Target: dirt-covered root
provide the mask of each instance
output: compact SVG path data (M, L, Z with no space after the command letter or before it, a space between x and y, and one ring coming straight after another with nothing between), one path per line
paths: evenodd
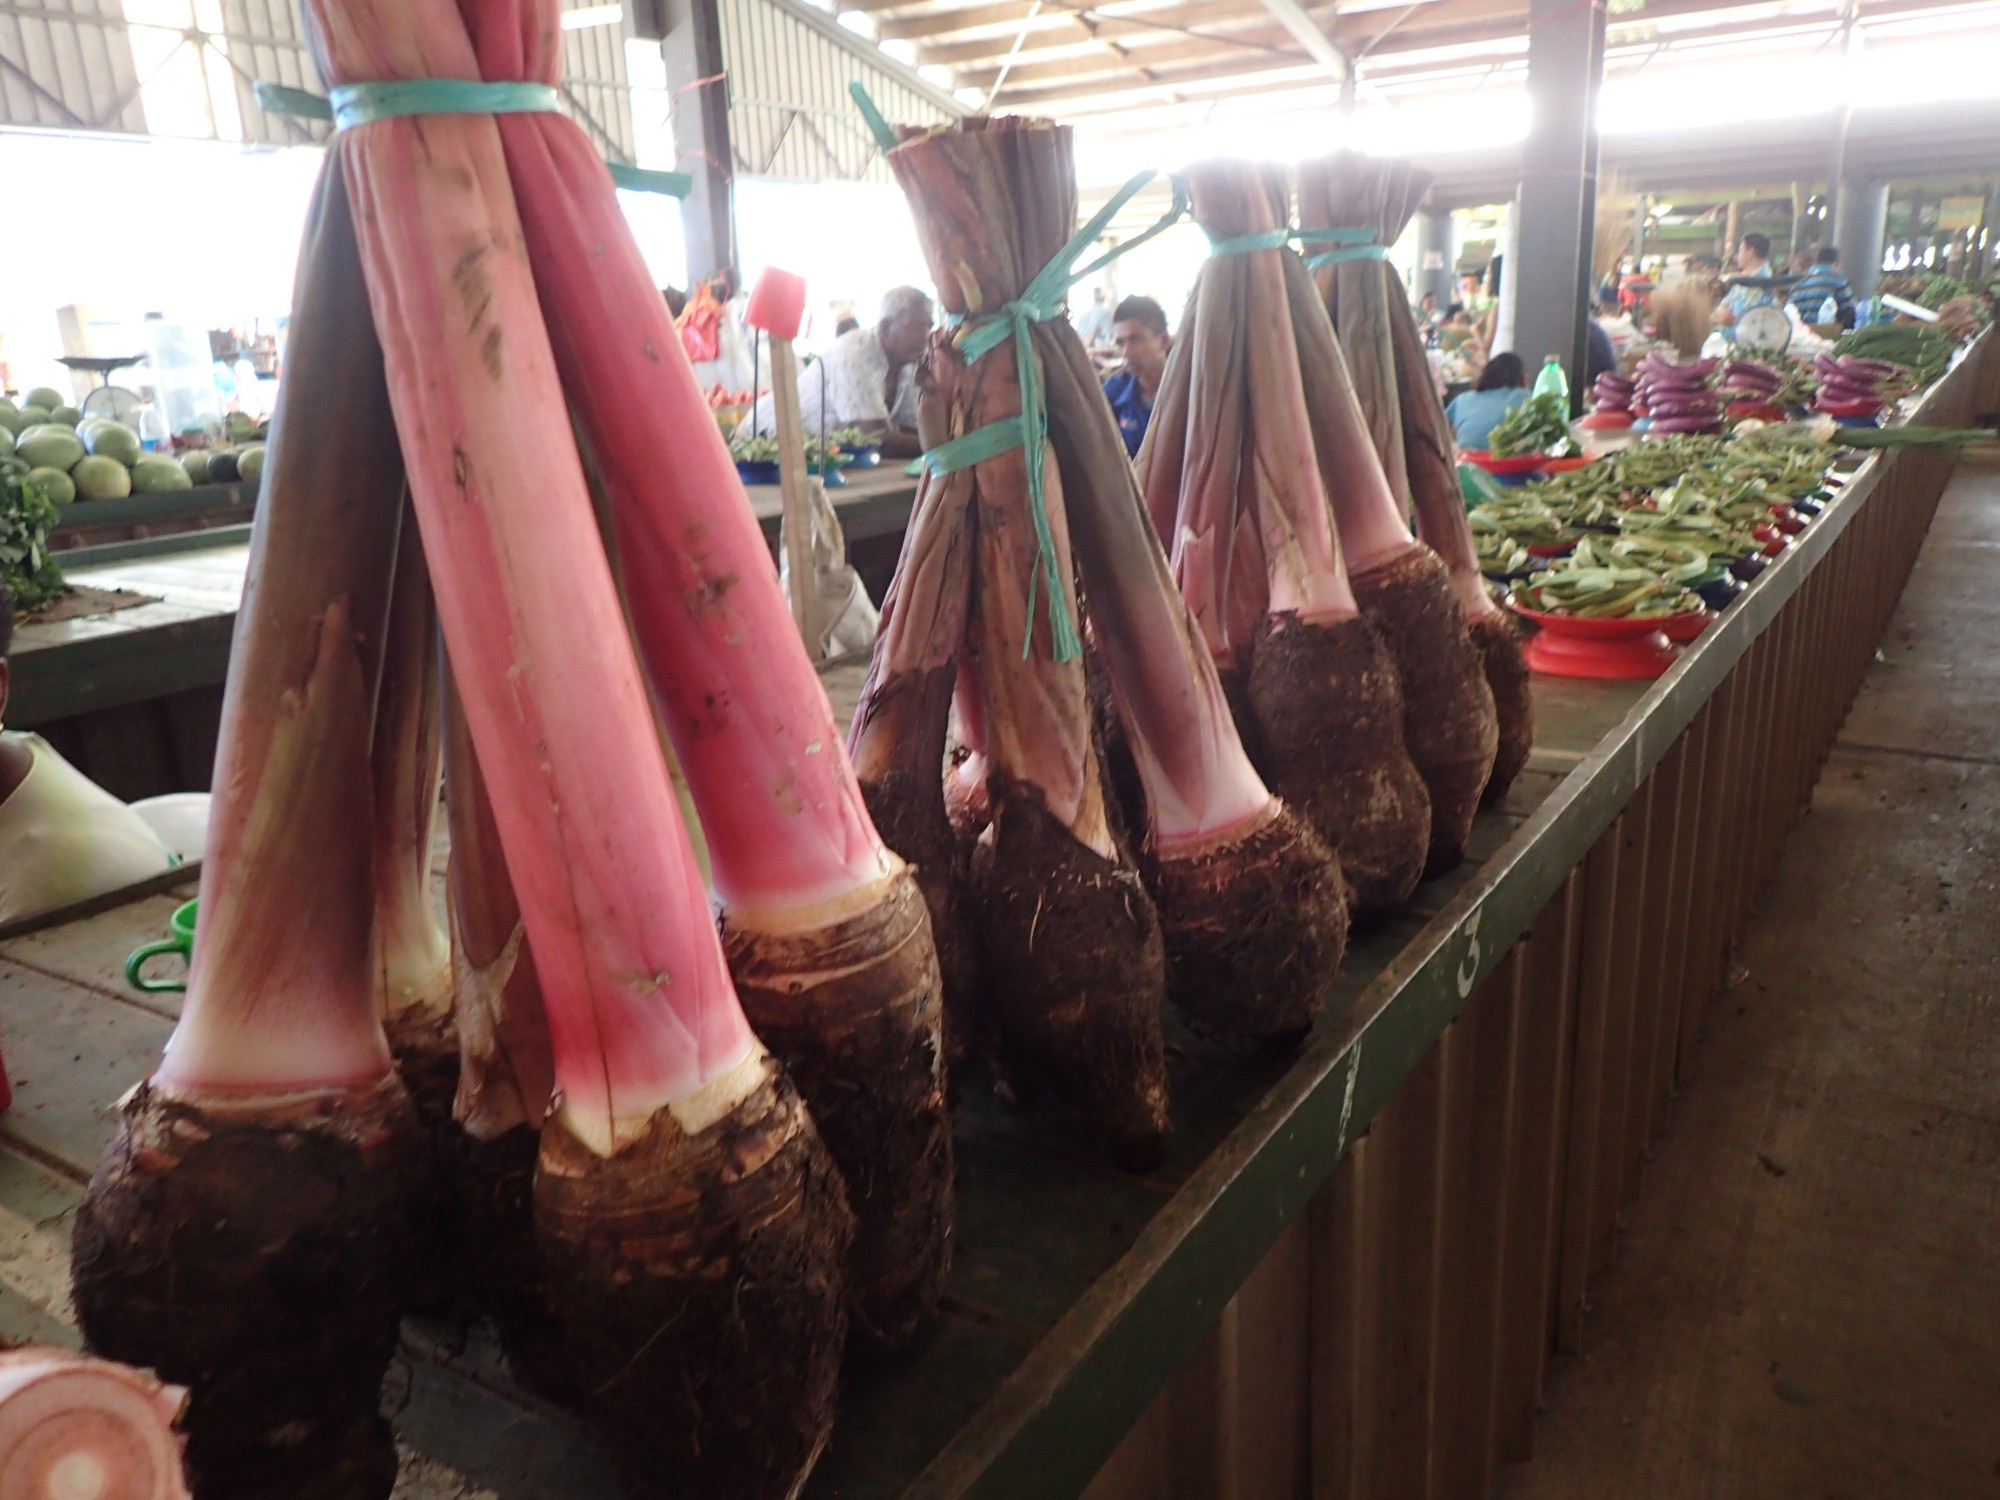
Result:
M459 1084L460 1045L452 1014L415 1010L385 1019L384 1026L398 1072L414 1107L427 1127L451 1124L453 1117L453 1104Z
M1297 1039L1310 1029L1332 996L1347 937L1348 919L1345 885L1337 859L1303 818L1279 803L1274 816L1246 838L1187 857L1148 861L1148 884L1155 898L1166 952L1168 994L1187 1023L1198 1032L1231 1040L1271 1043Z
M941 976L943 1015L942 1030L948 1074L959 1074L985 1049L984 982L970 897L968 859L944 815L940 785L934 780L927 790L910 784L912 779L899 771L877 783L861 782L864 800L884 842L911 867L930 916L933 947Z
M454 1201L461 1226L461 1256L466 1292L495 1325L510 1371L522 1387L556 1404L575 1404L575 1386L563 1348L561 1330L549 1310L541 1257L534 1226L534 1179L540 1144L539 1132L521 1124L485 1141L462 1136L457 1160Z
M418 1258L412 1269L409 1307L413 1310L437 1310L447 1307L458 1294L456 1269L460 1256L460 1224L451 1187L458 1170L462 1132L452 1116L460 1068L459 1040L452 1015L415 1009L384 1021L397 1071L432 1144L434 1178L440 1189L428 1197L419 1224Z
M1144 840L1149 820L1144 786L1099 653L1092 648L1086 652L1087 688L1098 760L1115 836L1125 848L1135 848Z
M691 1135L664 1109L642 1139L606 1160L573 1138L557 1115L543 1131L534 1210L550 1298L587 1411L603 1430L635 1494L654 1500L786 1500L796 1494L828 1439L846 1329L844 1270L854 1230L840 1178L797 1093L774 1060L768 1060L755 1090Z
M1426 784L1431 809L1430 838L1424 874L1433 877L1459 865L1494 759L1499 733L1493 697L1485 677L1483 660L1469 633L1444 563L1421 541L1383 566L1350 575L1350 584L1364 616L1375 626L1396 663L1403 697L1405 742L1411 761Z
M1120 1164L1147 1171L1163 1158L1170 1123L1161 1024L1165 953L1156 912L1136 872L1083 846L1047 809L1038 791L1012 786L997 796L994 827L975 857L974 882L982 901L982 947L988 966L989 1007L1001 1066L1016 1091L1028 1096L1047 1088L1092 1120Z
M851 1336L871 1351L891 1351L908 1345L937 1304L950 1263L953 1202L952 1120L946 1100L939 973L925 900L908 871L893 876L873 906L836 923L802 932L766 933L724 914L724 944L739 997L756 1034L787 1067L844 1179L858 1227L848 1275Z
M1495 700L1499 734L1493 770L1484 792L1484 804L1491 806L1502 801L1530 757L1534 739L1534 710L1530 671L1523 655L1518 627L1509 616L1497 613L1484 614L1471 622L1471 634L1480 651L1486 676Z
M1373 626L1362 617L1328 624L1306 624L1288 614L1265 619L1253 640L1248 690L1265 779L1335 850L1348 885L1350 914L1361 919L1386 916L1408 899L1422 875L1428 850L1430 813L1427 791L1405 748L1401 690L1393 660Z
M428 1143L401 1083L392 1077L378 1085L254 1106L178 1101L148 1083L133 1092L75 1219L72 1275L80 1323L90 1349L189 1388L187 1465L200 1500L384 1500L396 1480L397 1451L378 1404L383 1376L396 1344L420 1202L430 1192Z

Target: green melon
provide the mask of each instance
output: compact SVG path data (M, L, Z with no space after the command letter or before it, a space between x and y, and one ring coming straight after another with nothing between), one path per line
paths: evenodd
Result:
M82 413L77 407L66 405L59 405L51 410L51 420L76 429L82 420Z
M0 425L0 457L6 457L14 452L16 444L15 436L12 429Z
M139 494L192 489L192 480L178 460L166 455L152 454L140 458L131 468L132 489Z
M92 421L81 434L89 454L109 457L128 467L136 463L145 452L137 433L119 423L106 419Z
M49 500L58 505L67 505L74 501L77 495L77 487L70 475L61 470L47 467L39 467L30 470L25 477L26 482L40 487Z
M17 432L27 426L47 424L51 419L52 409L31 402L20 406L17 415L22 420L16 428Z
M23 399L23 406L39 406L47 410L52 410L56 407L65 404L63 396L58 390L48 387L37 387L27 391Z
M240 479L245 482L256 481L261 474L265 455L265 446L261 444L253 444L241 449L237 455L237 468Z
M29 418L17 408L0 409L0 427L6 428L10 434L17 434L31 424Z
M71 471L70 477L74 480L79 498L86 500L100 500L124 498L132 492L133 482L131 472L115 458L104 456L90 456L82 459Z
M192 449L180 455L180 464L193 485L201 485L209 482L209 453L203 449Z
M58 424L46 423L26 429L17 436L15 450L34 467L50 467L67 471L85 456L85 447L72 430Z

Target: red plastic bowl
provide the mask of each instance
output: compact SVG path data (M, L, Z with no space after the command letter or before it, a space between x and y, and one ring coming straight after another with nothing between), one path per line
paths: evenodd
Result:
M1672 642L1685 643L1695 641L1714 619L1711 613L1702 611L1681 614L1669 617L1661 622L1662 631Z
M1886 403L1879 401L1830 402L1815 400L1815 410L1837 418L1849 418L1870 416L1882 410Z
M1523 475L1538 471L1549 461L1541 454L1528 454L1497 458L1485 450L1466 450L1459 454L1460 459L1497 476Z
M1546 558L1557 558L1568 554L1575 548L1576 539L1563 542L1529 546L1524 549L1532 556Z
M1730 402L1727 407L1727 415L1733 420L1747 420L1751 419L1769 422L1779 422L1785 420L1787 414L1783 408L1769 403L1747 400Z
M1655 619L1583 619L1534 611L1510 597L1509 607L1541 628L1523 649L1530 668L1548 675L1603 680L1644 680L1662 675L1678 657L1668 630L1700 629L1708 621L1706 611Z
M1543 463L1541 472L1550 474L1574 471L1596 461L1589 456L1579 455L1574 457L1548 459Z

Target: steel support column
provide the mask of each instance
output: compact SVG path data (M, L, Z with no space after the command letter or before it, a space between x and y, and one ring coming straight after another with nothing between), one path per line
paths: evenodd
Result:
M1551 354L1563 360L1573 392L1582 393L1599 148L1594 116L1602 79L1607 0L1530 0L1528 72L1531 124L1523 152L1523 176L1515 254L1504 269L1516 287L1513 347L1531 370Z
M1890 184L1884 179L1848 184L1839 199L1840 214L1834 228L1834 240L1857 298L1874 296L1879 289Z
M667 83L674 97L673 131L678 164L693 175L693 187L681 207L689 277L696 281L718 273L735 262L731 189L734 167L729 127L727 83L717 0L659 0Z
M1423 209L1418 216L1418 264L1415 289L1419 299L1424 292L1432 292L1436 297L1441 311L1455 299L1454 257L1455 251L1452 215L1449 209Z

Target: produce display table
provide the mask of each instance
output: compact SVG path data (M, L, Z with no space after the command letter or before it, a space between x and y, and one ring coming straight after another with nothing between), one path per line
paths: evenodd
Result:
M248 527L255 486L230 486L85 504L112 529L163 525L174 515L206 505L204 528L151 537L96 542L63 553L66 577L91 588L136 590L160 601L87 618L20 625L14 641L9 727L40 731L88 775L127 800L207 786L235 615L248 557ZM888 464L828 491L855 558L877 599L885 585L915 496L915 481ZM781 504L777 486L751 486L751 505L775 549ZM206 498L208 489L229 491L240 497L220 512Z
M976 1077L961 1090L957 1251L949 1298L931 1337L903 1362L851 1375L832 1444L805 1493L844 1500L1382 1494L1478 1495L1499 1460L1525 1456L1549 1349L1576 1346L1591 1276L1603 1265L1667 1097L1692 1076L1707 998L1723 978L1728 946L1798 815L1908 573L1951 465L1946 455L1904 450L1853 464L1837 499L1663 677L1645 684L1537 680L1536 756L1503 807L1480 817L1465 866L1423 887L1407 915L1355 941L1341 975L1346 1006L1292 1056L1221 1056L1171 1036L1175 1138L1167 1166L1145 1177L1116 1172L1060 1113L1006 1109ZM69 1339L67 1217L112 1126L105 1107L148 1070L171 1026L175 997L131 995L117 973L125 952L164 929L179 888L25 935L0 935L0 1025L18 1102L0 1121L0 1334ZM389 1394L405 1444L506 1500L595 1500L618 1493L602 1460L568 1420L515 1392L477 1328L411 1321ZM1956 426L2000 405L2000 348L1990 335L1927 396L1914 421ZM408 1496L455 1494L408 1475Z
M64 510L62 520L49 536L51 549L66 554L77 549L247 524L254 512L259 483L234 481L160 493L134 494L121 499L74 502Z

